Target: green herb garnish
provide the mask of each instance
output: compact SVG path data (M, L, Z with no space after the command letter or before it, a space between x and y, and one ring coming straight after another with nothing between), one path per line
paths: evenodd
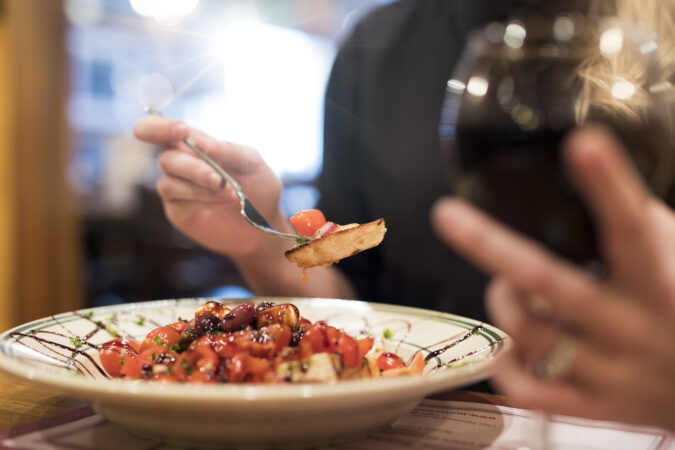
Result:
M171 346L170 345L169 349L175 351L179 351L183 348L178 344L175 344Z
M154 340L157 345L165 345L165 342L161 340L162 339L158 336L156 336L155 335Z
M70 341L75 348L79 348L82 347L83 343L83 342L80 338L76 336L77 337L72 337L71 336Z
M143 317L138 317L140 318L136 321L134 323L140 326L143 326L145 321L145 318Z
M391 339L393 336L393 334L391 330L387 328L383 330L383 337L386 339Z
M188 376L193 372L193 368L190 365L186 360L183 360L181 365L183 369Z

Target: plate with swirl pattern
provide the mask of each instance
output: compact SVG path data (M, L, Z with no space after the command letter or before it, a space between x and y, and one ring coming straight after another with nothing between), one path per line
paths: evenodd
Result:
M174 322L180 317L190 318L200 305L211 299L185 299L142 302L81 310L56 315L21 325L0 335L0 369L20 378L67 392L87 400L95 410L112 422L129 431L158 440L191 444L239 444L270 445L326 442L356 436L387 425L410 410L427 395L464 386L488 378L495 358L504 351L508 343L506 334L491 325L468 318L429 310L351 300L267 297L250 299L219 300L230 307L249 301L296 304L302 316L313 322L321 320L352 335L370 335L377 338L386 351L394 352L408 361L421 352L425 357L426 365L423 374L388 378L346 381L329 384L161 384L140 380L111 379L103 369L97 351L103 343L118 336L142 340L150 330Z

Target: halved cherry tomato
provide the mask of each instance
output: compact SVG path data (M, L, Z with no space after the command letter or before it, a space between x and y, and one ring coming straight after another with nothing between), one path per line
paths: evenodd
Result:
M416 374L421 374L424 370L426 364L425 363L425 359L421 352L418 352L414 357L414 358L409 367L410 367L411 371Z
M168 367L172 366L179 356L176 352L163 345L155 345L146 348L140 353L134 363L128 363L123 366L122 373L132 378L149 378L153 376L153 366L156 364L163 364Z
M172 374L179 381L203 382L216 381L214 375L219 363L218 355L212 350L205 346L199 346L194 349L186 351L180 355L173 367Z
M377 360L377 365L380 370L383 371L405 367L404 363L398 355L389 352L385 352L380 355Z
M141 345L141 352L148 348L158 345L164 345L168 347L178 344L180 337L180 333L174 328L170 326L163 326L150 331Z
M138 357L139 344L135 341L130 339L125 339L117 338L103 344L99 352L99 356L103 367L108 374L113 377L118 377L122 375L122 369L126 363L133 363Z
M251 356L246 357L246 369L247 373L252 374L261 375L272 368L269 360L264 359Z
M290 218L290 221L292 225L299 234L305 236L311 236L327 222L324 215L319 209L310 209L308 210L304 210L297 213Z
M314 353L331 352L329 353L335 352L340 332L336 328L329 326L323 321L318 321L307 331L303 335L300 341L300 346L304 357L308 356Z
M265 328L265 333L271 337L275 344L276 348L276 352L280 352L283 348L289 346L292 336L292 332L289 326L282 324L274 324L263 328ZM261 327L261 333L263 330Z
M358 340L357 342L359 353L359 359L362 359L370 350L373 347L374 343L374 339L372 336L368 336Z
M361 358L359 358L359 351L357 342L351 337L346 334L342 333L338 340L337 352L341 354L343 363L349 367L359 367L361 364Z
M242 351L240 347L231 336L225 335L221 335L214 338L211 346L214 351L219 357L224 358L231 358L238 353Z
M228 378L229 382L239 382L243 381L246 375L247 370L246 365L246 357L242 354L236 354L230 361L228 369Z
M185 321L179 321L171 324L170 326L176 330L180 334L186 331L187 329L188 323Z

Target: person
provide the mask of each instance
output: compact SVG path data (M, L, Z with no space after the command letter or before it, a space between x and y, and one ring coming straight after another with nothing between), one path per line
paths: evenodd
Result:
M174 120L146 116L137 123L134 134L140 139L166 148L158 160L164 173L157 186L168 218L177 228L207 248L227 255L236 263L249 287L257 295L297 295L313 297L357 298L436 309L486 321L481 295L488 278L439 241L430 226L428 212L436 198L450 191L438 145L438 123L444 90L470 31L494 20L504 20L514 2L418 0L402 0L375 10L358 23L340 47L326 91L323 168L319 181L320 200L317 206L334 223L366 222L383 217L389 230L379 247L346 259L333 267L309 269L307 283L301 283L299 269L284 259L283 252L294 244L277 240L253 230L240 217L231 190L221 188L216 174L179 142L189 135L237 178L250 199L270 224L282 231L290 229L278 206L281 185L254 150L230 143L218 142Z
M164 173L157 186L168 218L178 229L208 249L228 255L236 263L250 288L258 295L358 298L431 308L487 321L481 294L489 278L464 258L497 276L489 287L489 305L495 321L513 336L513 347L496 372L496 382L507 392L547 411L672 426L672 381L675 377L675 359L667 347L672 332L664 329L674 318L651 307L652 291L635 291L641 280L628 269L660 269L647 280L659 276L663 287L672 263L665 258L646 263L654 256L652 247L641 248L643 258L627 265L627 255L615 255L620 271L608 281L594 280L457 200L438 202L449 190L438 145L438 122L444 90L470 31L493 20L503 20L518 2L402 0L373 12L357 25L336 58L326 94L323 170L319 182L321 195L318 206L330 220L340 223L363 222L384 216L389 230L382 245L328 267L311 269L304 284L297 269L282 256L294 243L272 238L251 228L239 215L239 205L232 191L180 141L188 136L236 177L254 205L276 230L293 231L278 206L282 185L252 148L216 140L175 120L144 116L133 129L137 138L165 148L158 160ZM622 188L623 178L635 180L621 171L614 184L582 186L589 194L606 190L613 201L631 209L629 192ZM639 225L665 236L673 221L671 212L651 198L649 210L659 217ZM585 129L570 142L571 162L601 141L602 132ZM654 325L666 339L653 345L646 339L648 325ZM516 249L532 273L507 258L509 249ZM603 385L604 368L617 368L612 385ZM625 168L619 156L596 167ZM616 233L623 217L617 216L602 232ZM606 199L593 204L597 211L612 215ZM581 165L574 171L583 181L594 183ZM621 383L635 385L634 392L617 393ZM606 137L605 146L621 156L616 144ZM625 237L612 235L612 253ZM635 368L645 367L650 373L641 379ZM628 247L648 245L647 238ZM599 323L593 329L589 316Z
M610 274L606 278L596 279L532 241L500 224L461 200L446 198L436 203L432 214L435 227L446 243L453 246L493 276L486 297L494 323L512 336L514 345L495 367L495 381L501 390L529 407L561 414L658 426L675 430L675 306L675 212L651 195L617 141L604 129L590 127L578 131L570 138L565 151L567 165L588 202L603 237L602 248Z

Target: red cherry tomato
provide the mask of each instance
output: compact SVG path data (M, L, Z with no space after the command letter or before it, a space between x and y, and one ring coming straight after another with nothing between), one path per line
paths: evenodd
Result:
M284 324L274 324L267 327L265 331L271 338L274 342L276 347L276 351L279 352L285 347L289 345L292 337L292 332L289 326Z
M144 349L133 363L126 363L121 372L131 378L139 378L143 377L148 378L153 376L153 366L156 364L163 364L168 367L172 366L178 357L177 353L162 345L154 345Z
M413 374L414 373L419 374L423 373L426 364L424 358L424 357L421 352L418 352L415 356L412 362L409 367L411 368Z
M332 353L336 350L340 332L336 328L329 326L323 321L318 321L307 331L303 335L300 342L301 351L304 357L308 356L314 353L318 353L327 352Z
M205 346L200 346L186 351L180 355L173 367L172 374L179 381L203 382L216 381L214 377L219 361L218 355L212 350Z
M351 337L343 333L339 336L338 343L337 352L341 354L343 363L349 367L359 367L361 364L361 358L359 358L359 351L357 342Z
M399 356L393 353L385 352L380 355L377 360L377 365L380 370L383 371L405 367L405 365Z
M148 348L158 345L165 345L166 347L170 347L174 345L177 345L180 339L180 333L174 328L170 326L163 326L150 331L141 345L141 352Z
M242 382L245 377L247 372L246 363L247 357L242 354L236 354L230 361L228 369L228 378L229 382Z
M271 369L271 364L269 360L255 357L249 355L246 359L246 369L247 373L255 375L261 375Z
M125 364L132 363L137 359L138 355L139 344L134 340L117 338L103 344L99 352L99 356L103 367L108 374L113 377L119 377L123 374L122 369Z
M180 334L186 331L188 323L184 321L179 321L171 324L170 326L176 330Z
M327 222L324 215L319 209L311 209L309 210L304 210L297 213L290 218L290 221L292 225L299 234L305 236L311 236Z
M370 350L373 347L374 343L374 339L372 336L368 336L358 340L357 342L359 353L359 359L363 358Z
M240 347L234 340L231 336L225 335L221 335L214 338L211 346L213 350L219 357L224 358L232 358L236 354L241 351Z

